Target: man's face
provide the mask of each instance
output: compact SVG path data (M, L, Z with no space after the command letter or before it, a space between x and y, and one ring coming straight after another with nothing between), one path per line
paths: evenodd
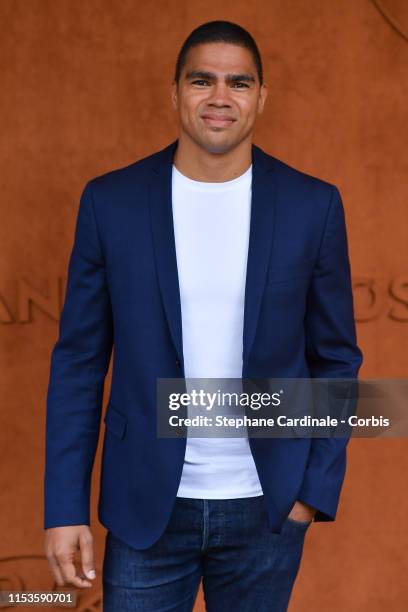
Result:
M265 85L260 85L255 64L251 52L245 48L229 43L204 43L191 48L188 52L185 65L182 69L178 85L174 82L172 93L173 106L178 111L180 130L206 151L213 153L224 153L233 149L253 132L257 115L262 112L267 93Z

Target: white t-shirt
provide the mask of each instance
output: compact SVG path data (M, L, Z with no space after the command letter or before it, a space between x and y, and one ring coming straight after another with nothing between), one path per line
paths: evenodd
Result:
M252 164L243 174L232 180L215 183L193 180L180 173L173 164L172 181L172 204L182 317L183 351L186 378L242 378L243 328L244 302L250 221L252 172ZM177 493L179 497L222 499L256 496L263 494L247 437L225 438L196 438L188 436L185 457L180 485Z

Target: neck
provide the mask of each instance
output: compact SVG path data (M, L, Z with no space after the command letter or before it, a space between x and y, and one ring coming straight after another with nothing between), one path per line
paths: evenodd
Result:
M178 140L178 144L174 155L173 162L177 169L186 176L194 180L206 182L222 182L234 179L244 173L250 167L252 160L252 145L251 140L245 140L240 143L233 149L220 153L212 153L201 147L191 139L180 133Z

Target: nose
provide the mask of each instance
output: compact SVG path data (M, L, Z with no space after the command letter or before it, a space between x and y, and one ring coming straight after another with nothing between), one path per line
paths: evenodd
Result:
M225 82L219 81L215 84L211 90L211 94L208 101L208 104L218 107L230 106L229 95L229 87Z

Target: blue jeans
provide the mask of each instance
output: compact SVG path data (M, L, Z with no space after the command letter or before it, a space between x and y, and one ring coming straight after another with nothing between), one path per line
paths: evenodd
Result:
M280 534L272 533L267 523L267 513L263 495L255 497L219 500L195 499L177 497L168 525L159 539L148 549L136 550L107 531L103 567L103 612L192 612L201 577L207 612L286 612L301 560L305 534L310 524L287 518Z

